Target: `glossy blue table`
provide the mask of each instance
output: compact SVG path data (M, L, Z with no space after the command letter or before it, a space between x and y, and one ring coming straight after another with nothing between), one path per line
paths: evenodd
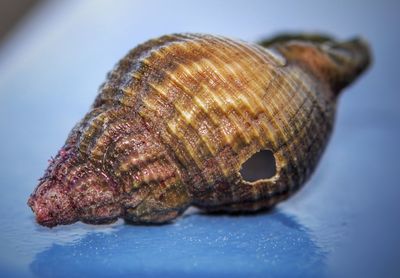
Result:
M199 276L318 277L324 276L373 277L399 277L400 273L400 201L399 163L400 151L400 100L398 68L400 40L398 34L400 20L398 16L399 6L395 1L332 1L328 3L313 1L298 3L287 1L268 2L229 1L175 2L131 1L56 1L39 6L0 47L0 174L1 182L0 205L0 277L36 276L41 277L66 277L171 276ZM335 132L315 174L299 193L270 212L243 216L208 215L192 210L171 225L155 226L132 226L120 221L112 225L94 226L80 223L49 229L37 225L26 201L46 167L47 161L63 143L70 129L86 112L107 72L128 50L143 41L166 33L187 31L215 33L254 41L281 30L324 30L345 39L358 33L371 42L374 54L374 66L355 84L344 92L340 100Z

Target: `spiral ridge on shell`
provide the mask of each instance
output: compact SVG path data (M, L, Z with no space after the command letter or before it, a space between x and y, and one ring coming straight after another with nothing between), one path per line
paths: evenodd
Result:
M369 51L366 43L356 40L351 43L336 43L332 40L315 40L301 36L277 39L258 44L254 44L218 36L199 34L172 34L148 41L131 50L107 76L89 112L72 130L64 146L52 161L28 203L35 213L39 223L49 226L71 223L79 220L90 223L110 223L121 217L135 223L160 223L172 220L192 204L209 211L251 211L270 207L291 195L309 178L322 154L332 130L338 95L341 89L358 76L369 64ZM267 149L274 155L276 171L272 177L247 182L240 173L244 163L257 153Z

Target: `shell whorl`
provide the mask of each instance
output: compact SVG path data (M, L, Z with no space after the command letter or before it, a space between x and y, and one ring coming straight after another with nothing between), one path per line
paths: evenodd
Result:
M242 163L250 156L261 149L270 149L275 152L283 148L292 153L286 156L298 156L291 143L297 135L302 137L301 141L306 144L319 138L311 138L313 130L321 129L321 125L331 125L329 112L332 108L327 97L317 97L316 90L310 77L300 69L285 67L286 62L284 57L253 44L212 36L186 34L162 37L137 48L125 57L109 75L109 79L102 87L91 115L84 125L79 144L79 150L93 160L102 161L107 160L105 148L110 142L105 138L114 132L123 133L130 129L129 115L134 118L137 114L157 133L163 144L167 145L173 156L190 176L192 186L199 187L224 179L232 182ZM147 153L141 157L131 158L131 162L155 158ZM232 159L225 159L227 154ZM330 127L325 127L327 133Z
M35 212L45 207L60 207L60 200L69 194L71 214L57 219L51 213L38 217L38 221L50 226L81 220L94 223L114 220L120 216L135 222L163 222L173 219L191 204L211 210L254 210L271 206L290 195L309 177L322 154L333 125L337 93L336 89L353 80L367 65L358 55L359 63L353 65L347 52L341 65L338 55L333 61L312 45L294 44L287 48L283 38L266 47L217 36L197 34L175 34L148 41L129 52L108 75L91 109L80 123L73 129L65 145L50 166L39 186L40 198L34 193L28 203ZM262 150L271 150L276 162L276 172L273 177L250 182L243 179L240 172L242 166L251 156ZM43 187L50 191L54 186L58 191L47 195L64 194L58 199L47 201ZM86 194L90 206L80 207L79 201ZM58 173L64 167L71 176L78 172L78 178ZM70 181L77 179L82 186L77 189ZM63 157L66 151L72 159L66 164ZM345 69L347 65L353 66L357 74ZM359 42L345 46L349 49L358 47ZM320 75L318 68L328 69ZM97 188L91 191L90 185Z

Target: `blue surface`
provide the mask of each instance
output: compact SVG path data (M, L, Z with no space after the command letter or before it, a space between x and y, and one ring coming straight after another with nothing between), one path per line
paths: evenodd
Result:
M40 276L52 277L60 272L62 277L70 277L78 272L83 275L126 274L136 274L141 277L159 274L165 277L173 277L185 275L204 277L204 275L218 277L222 274L238 277L249 275L263 276L268 275L284 277L289 274L310 275L317 277L323 270L325 255L324 251L313 242L308 231L293 219L283 213L277 211L269 215L263 215L244 217L234 217L195 215L186 217L173 225L147 227L143 226L129 227L119 226L104 232L90 233L71 244L54 244L48 249L38 254L30 266L32 272ZM287 262L288 254L296 259L292 265L282 268Z
M299 276L400 277L400 240L400 186L399 182L400 102L398 69L400 40L397 29L400 25L399 4L394 1L337 1L265 2L231 1L173 2L167 3L127 1L54 1L38 7L0 48L0 170L1 184L0 205L0 277L25 276L49 277L154 275L179 276L219 276L223 274L234 276ZM316 173L299 193L270 212L243 216L205 215L193 210L171 225L155 226L131 226L120 221L112 225L94 226L80 223L48 229L37 225L26 201L46 167L47 161L63 143L70 129L86 112L107 72L128 50L143 41L166 33L186 31L214 33L253 41L283 30L323 30L343 38L359 34L371 42L374 53L374 66L353 86L345 91L341 97L335 131Z

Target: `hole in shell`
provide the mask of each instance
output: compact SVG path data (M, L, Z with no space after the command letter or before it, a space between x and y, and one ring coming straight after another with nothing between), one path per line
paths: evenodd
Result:
M271 150L262 150L252 155L248 160L243 163L241 168L240 173L243 179L250 182L256 181L262 179L268 179L273 177L276 173L276 163L275 158Z

